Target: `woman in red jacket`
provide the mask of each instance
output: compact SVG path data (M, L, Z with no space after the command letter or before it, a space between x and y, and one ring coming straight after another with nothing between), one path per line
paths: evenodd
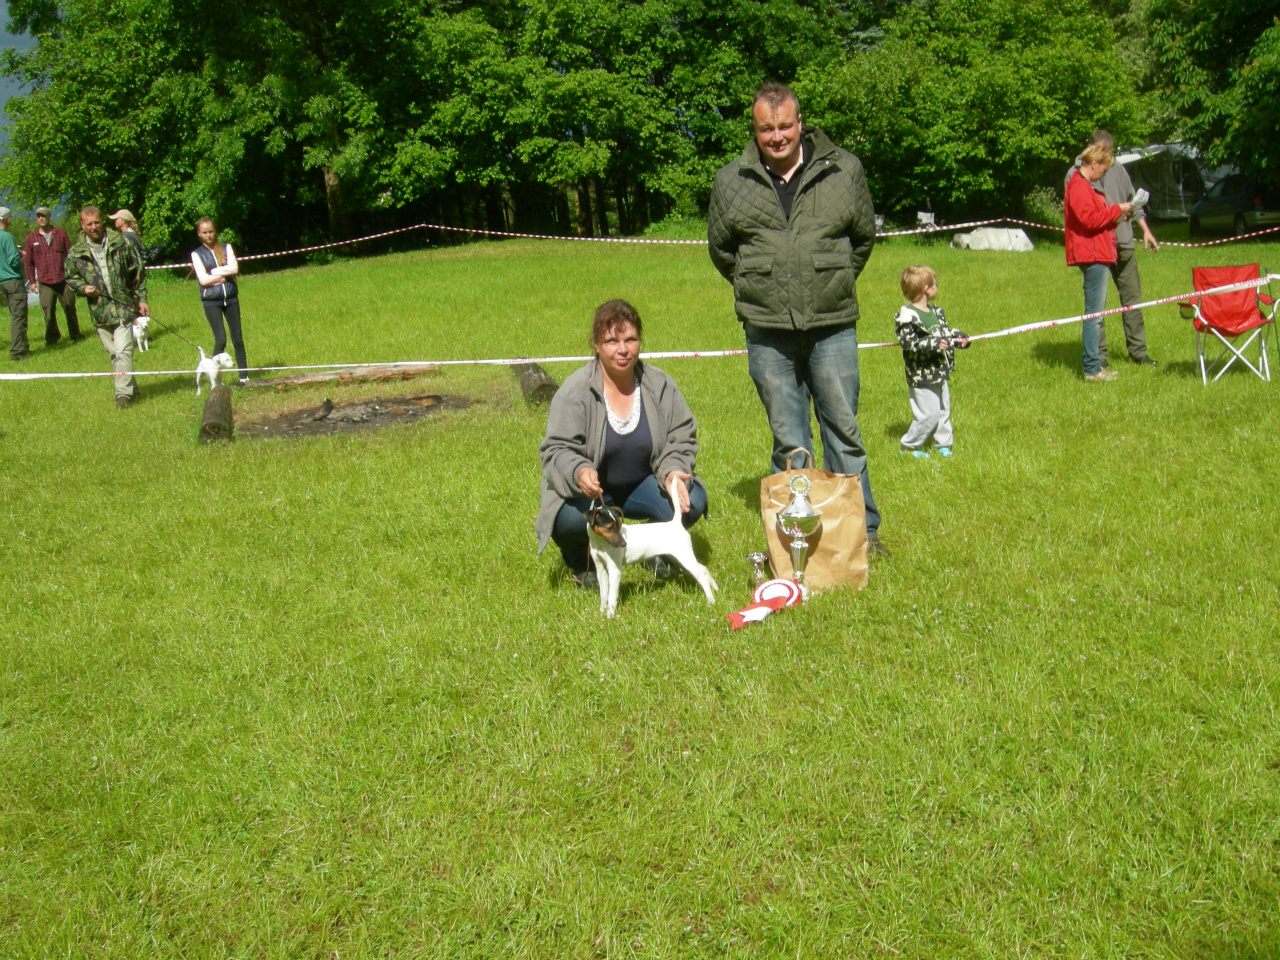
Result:
M1065 197L1065 235L1067 264L1080 267L1083 275L1084 311L1086 315L1098 313L1105 309L1109 265L1117 261L1117 252L1114 229L1117 222L1132 211L1132 203L1108 204L1095 186L1114 161L1109 145L1101 144L1087 146L1081 155L1081 165L1068 182ZM1117 376L1113 369L1102 367L1098 350L1100 317L1084 320L1082 331L1084 376L1087 382L1103 382L1115 380Z

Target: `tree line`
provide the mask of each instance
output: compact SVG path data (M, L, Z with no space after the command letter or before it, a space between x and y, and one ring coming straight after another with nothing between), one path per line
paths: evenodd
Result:
M1273 3L1253 0L603 0L10 0L10 30L37 38L34 48L8 51L0 68L30 90L9 102L11 150L0 161L0 184L17 203L89 202L128 207L140 216L148 243L187 241L197 217L209 215L250 251L334 239L425 219L457 226L594 236L639 233L657 219L704 209L714 170L740 151L749 136L750 92L764 80L793 81L806 117L863 158L878 210L892 216L927 208L951 218L978 213L1014 213L1032 187L1054 184L1093 128L1105 125L1123 142L1187 136L1213 156L1271 170L1280 159L1276 138L1280 37Z

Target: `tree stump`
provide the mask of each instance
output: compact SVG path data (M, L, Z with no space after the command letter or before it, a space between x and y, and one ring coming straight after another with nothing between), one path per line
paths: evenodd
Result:
M228 386L220 384L211 390L205 402L199 433L199 442L206 443L222 440L229 441L233 439L234 424L230 390Z
M514 364L512 368L520 384L525 400L530 403L549 403L559 387L553 378L539 365L534 363Z

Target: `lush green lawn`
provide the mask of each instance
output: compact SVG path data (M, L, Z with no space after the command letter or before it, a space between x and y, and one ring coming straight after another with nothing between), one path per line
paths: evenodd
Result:
M1233 375L1206 390L1192 369L1192 333L1171 307L1147 315L1155 371L1123 363L1119 321L1109 324L1118 383L1092 386L1080 380L1078 326L982 343L961 356L953 385L956 457L909 462L894 451L910 417L898 352L863 352L862 419L892 559L875 563L865 592L828 594L735 634L723 616L746 602L769 437L742 359L666 362L698 415L713 514L694 537L723 591L710 609L694 584L628 571L618 619L607 623L532 539L544 409L526 409L507 370L459 367L396 390L464 393L480 403L413 427L343 438L198 446L190 378L143 378L139 404L118 412L107 380L0 384L4 591L0 681L0 949L2 957L609 957L628 956L1270 958L1280 954L1280 660L1277 656L1277 385ZM259 275L242 284L250 363L317 363L582 353L593 306L616 295L638 304L651 350L740 347L729 291L700 249L508 241ZM877 249L860 284L864 340L891 339L899 269L922 260L938 268L949 319L970 334L1080 311L1080 278L1053 245L1027 255L968 253L896 240ZM1191 265L1276 259L1274 244L1141 256L1149 297L1188 290ZM192 285L156 282L154 312L193 342L210 342ZM371 391L330 387L283 395L235 394L240 416ZM93 341L41 352L23 370L107 369ZM161 330L140 368L191 367L193 350Z

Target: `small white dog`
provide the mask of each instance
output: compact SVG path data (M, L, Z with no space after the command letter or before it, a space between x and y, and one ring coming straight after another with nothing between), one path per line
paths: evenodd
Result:
M141 316L134 319L132 323L132 333L135 343L136 350L145 351L149 350L148 331L149 317Z
M619 508L606 506L594 507L586 512L590 553L596 567L600 593L600 611L608 617L614 617L619 593L621 569L626 565L664 556L670 557L691 574L703 589L709 604L714 603L714 592L718 587L707 568L696 559L690 535L683 525L676 486L678 479L672 476L667 491L676 510L672 520L662 523L622 525L623 513Z
M220 369L231 369L234 364L233 358L225 352L219 353L208 358L201 347L197 347L200 357L196 370L195 380L197 389L197 396L201 396L201 376L207 376L211 390L219 384Z

